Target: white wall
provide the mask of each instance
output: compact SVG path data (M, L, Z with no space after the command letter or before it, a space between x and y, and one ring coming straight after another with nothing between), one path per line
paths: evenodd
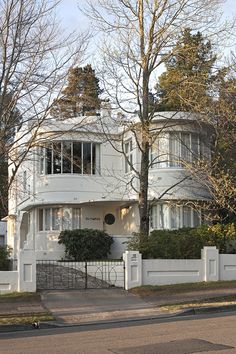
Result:
M135 279L132 279L132 269L134 261L141 256L138 251L126 251L125 255L126 265L125 269L126 273L125 278L125 286L126 290L136 286L145 285L162 285L197 282L208 281L219 281L236 280L236 255L226 254L219 254L217 247L210 246L203 248L201 259L191 260L157 259L143 260L135 263L136 271Z
M16 271L0 271L0 294L9 293L13 292L18 291L18 272Z
M143 285L161 285L170 284L187 283L198 282L203 281L203 265L202 260L172 260L156 259L151 260L143 260L142 269L142 273Z
M236 280L236 255L234 254L220 254L219 257L219 279L222 280Z

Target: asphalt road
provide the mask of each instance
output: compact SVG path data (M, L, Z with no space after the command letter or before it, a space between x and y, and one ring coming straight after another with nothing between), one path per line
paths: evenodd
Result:
M91 354L95 353L140 354L183 354L200 353L217 354L236 353L236 313L228 314L182 318L165 321L136 322L110 325L77 327L45 330L38 330L26 332L4 334L0 334L0 354L62 354L87 353Z

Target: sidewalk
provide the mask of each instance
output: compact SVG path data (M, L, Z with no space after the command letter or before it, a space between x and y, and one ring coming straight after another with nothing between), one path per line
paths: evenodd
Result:
M33 294L31 299L26 301L18 299L9 299L5 301L0 296L0 319L5 317L31 315L41 315L50 311L55 318L55 321L48 322L45 326L68 326L99 323L103 323L149 319L163 317L172 317L181 313L189 313L214 312L226 310L236 310L236 284L215 289L204 289L192 290L191 288L186 290L177 289L173 289L171 293L167 291L149 292L141 292L141 297L118 288L106 289L79 290L63 291L46 291L41 293L41 300L39 295ZM190 306L188 310L176 310L167 305L176 304L186 302L192 303L218 297L225 297L224 305L217 306L214 301L208 302L205 308L198 309L194 304ZM4 330L4 326L0 325L0 332ZM227 299L231 295L231 299Z

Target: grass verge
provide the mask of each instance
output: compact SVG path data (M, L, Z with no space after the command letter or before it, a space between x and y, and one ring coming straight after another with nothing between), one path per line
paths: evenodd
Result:
M235 293L236 291L236 282L235 280L233 281L227 281L207 282L191 283L179 284L165 285L149 286L144 286L133 288L129 290L132 293L141 297L160 295L170 295L180 293L185 293L193 291L199 291L219 289L234 289L235 287Z
M31 324L34 322L51 321L55 319L51 314L52 313L44 313L40 314L36 314L18 315L6 316L0 317L0 326L3 325L25 324Z
M214 298L210 298L202 300L194 301L189 301L178 303L170 303L161 305L158 307L162 310L166 310L170 312L175 312L181 310L193 308L212 307L216 306L217 307L219 306L236 305L236 295L229 295L231 296L226 296Z
M23 302L34 301L41 301L41 298L39 293L20 292L12 292L14 293L0 294L0 303L18 302L23 301Z

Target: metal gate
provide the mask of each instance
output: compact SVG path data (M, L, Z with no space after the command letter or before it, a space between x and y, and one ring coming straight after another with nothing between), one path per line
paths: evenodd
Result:
M36 276L37 288L38 290L69 289L84 289L120 287L124 288L124 261L94 261L76 262L66 261L44 260L38 260L36 266Z

